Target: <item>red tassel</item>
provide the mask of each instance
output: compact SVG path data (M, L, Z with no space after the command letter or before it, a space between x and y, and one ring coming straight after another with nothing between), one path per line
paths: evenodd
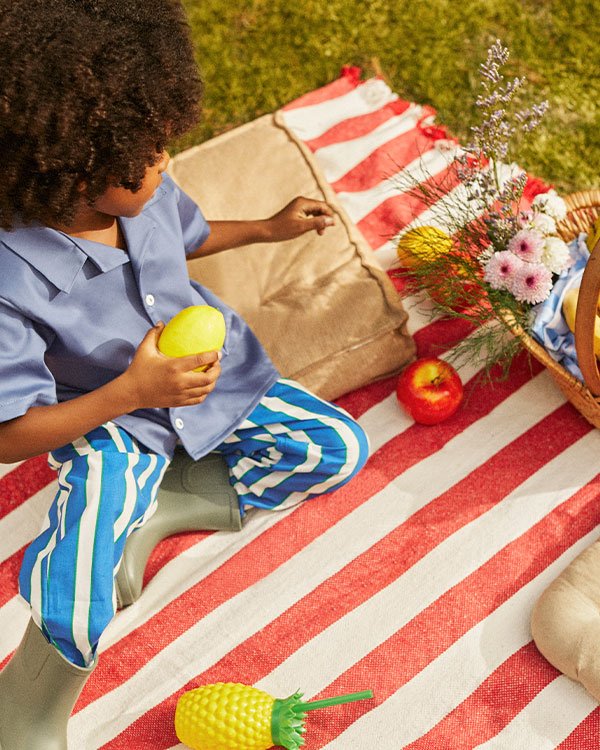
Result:
M448 134L445 128L441 126L436 126L432 125L430 126L421 126L420 129L422 133L433 140L448 140L449 138Z
M356 84L360 82L361 74L362 76L362 69L357 66L346 65L341 68L340 77L345 77L351 80L351 82Z
M425 121L436 116L436 111L431 107L427 105L423 107L423 115L417 123L417 127L425 136L430 138L435 141L438 140L451 140L457 142L454 138L450 136L444 126L435 124L424 125Z

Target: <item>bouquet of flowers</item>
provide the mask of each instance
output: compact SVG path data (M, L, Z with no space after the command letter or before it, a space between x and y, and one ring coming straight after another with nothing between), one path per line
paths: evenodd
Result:
M488 373L494 363L509 364L521 344L506 332L514 324L526 331L530 329L536 304L543 302L550 294L555 280L571 263L569 248L557 233L557 224L566 217L566 203L552 190L533 179L509 159L509 148L516 135L531 132L540 122L548 107L547 101L521 108L519 102L525 78L516 78L506 81L500 70L509 57L508 49L497 40L489 49L487 59L480 67L482 90L476 101L480 116L478 124L471 127L471 142L462 148L454 149L443 180L429 179L406 187L426 205L427 225L420 224L418 218L398 235L398 252L401 268L393 272L405 279L404 293L410 295L426 289L432 301L432 315L465 319L473 324L473 333L455 347L454 358L475 360L482 363Z

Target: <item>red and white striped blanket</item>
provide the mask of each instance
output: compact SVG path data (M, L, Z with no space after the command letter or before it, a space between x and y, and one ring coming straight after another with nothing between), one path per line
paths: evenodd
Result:
M373 456L357 478L337 492L285 513L257 512L241 533L200 533L180 535L163 542L150 561L147 587L140 601L117 616L102 639L99 665L83 692L69 725L72 750L159 750L179 747L172 725L175 703L183 691L220 680L254 684L281 698L300 688L307 699L372 688L375 699L310 713L307 722L306 749L343 750L470 750L589 750L599 748L600 709L584 689L558 673L538 653L530 638L529 618L533 602L551 580L598 535L600 434L578 415L539 366L518 357L509 379L493 387L474 382L475 367L460 371L466 386L465 404L453 418L433 428L416 425L397 407L393 379L382 381L338 399L369 432ZM283 110L287 124L312 149L347 210L387 268L395 258L392 236L426 207L394 189L395 175L408 169L415 176L424 165L431 176L444 169L443 149L452 147L432 121L432 110L402 101L379 78L360 83L356 69L348 69L340 79L293 102ZM42 457L14 466L0 466L0 663L4 663L21 638L29 613L17 596L17 575L25 546L34 536L55 489L55 477ZM407 301L411 327L421 356L449 349L465 332L458 324L428 323L415 299Z

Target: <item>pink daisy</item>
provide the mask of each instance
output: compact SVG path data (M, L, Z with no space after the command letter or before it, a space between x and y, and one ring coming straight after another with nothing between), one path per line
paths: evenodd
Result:
M508 251L500 251L492 255L486 264L484 270L484 280L494 289L504 289L511 290L514 278L519 268L525 264L521 259L514 254Z
M515 234L508 244L508 250L525 261L535 263L540 260L542 254L544 243L544 238L537 232L530 230L522 229Z
M524 210L519 212L517 219L518 226L523 229L529 228L531 222L533 218L533 211L529 210Z
M534 304L541 302L547 298L550 293L552 286L552 274L542 263L522 263L521 267L516 271L510 291L518 301Z

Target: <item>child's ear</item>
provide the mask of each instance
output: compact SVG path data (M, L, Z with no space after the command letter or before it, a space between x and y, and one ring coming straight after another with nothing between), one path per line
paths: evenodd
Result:
M86 182L82 180L77 185L77 190L79 194L83 194L86 192L87 188L87 184Z

